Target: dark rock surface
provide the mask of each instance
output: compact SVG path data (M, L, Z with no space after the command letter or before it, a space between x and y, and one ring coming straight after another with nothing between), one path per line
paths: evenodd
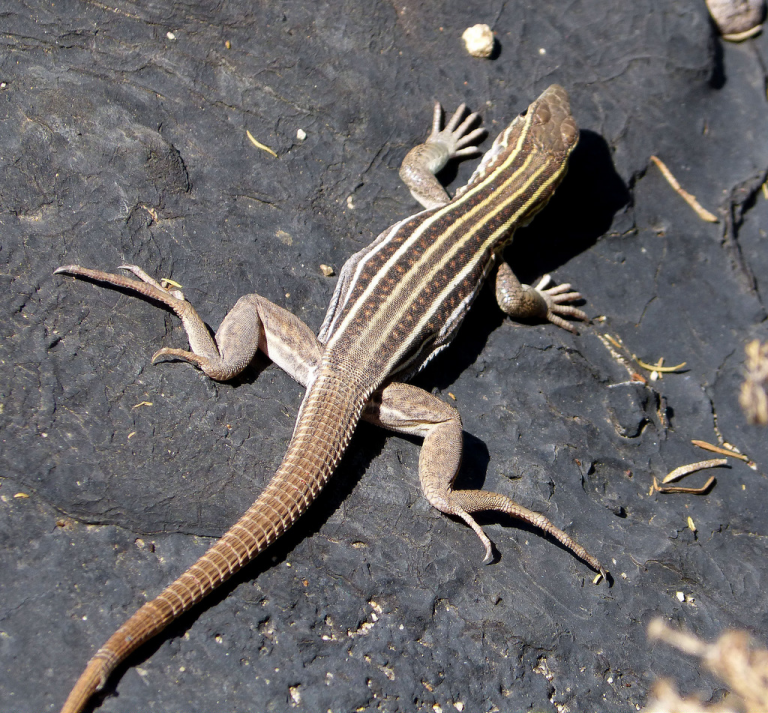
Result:
M155 349L186 344L179 321L155 305L52 273L62 263L113 269L126 261L178 282L213 327L240 295L256 290L318 328L335 283L318 270L322 262L336 267L386 227L417 208L396 175L402 157L427 134L433 100L479 109L493 135L553 81L567 87L583 136L568 178L549 207L507 252L521 275L530 280L550 269L582 290L592 322L577 338L553 326L521 327L503 319L487 289L452 346L416 382L455 401L464 418L466 453L458 486L477 484L507 493L564 527L611 569L615 584L594 586L589 568L551 541L502 517L485 520L501 559L486 568L473 532L430 509L417 487L418 444L361 426L334 480L300 524L272 550L137 654L109 681L98 711L472 711L628 711L640 709L655 677L673 676L685 691L716 695L720 685L689 660L646 642L645 627L658 614L711 639L725 627L743 627L768 640L766 431L747 427L736 402L745 342L768 333L763 295L768 268L768 203L760 190L768 168L767 37L728 47L716 38L702 2L398 2L30 2L4 6L0 75L0 273L3 283L0 352L0 709L20 713L56 712L91 654L136 608L174 578L244 511L281 461L302 390L265 360L234 384L216 385L186 364L149 364ZM690 444L693 438L733 443L755 460L756 470L735 459L706 496L649 494L653 477L709 455ZM611 353L605 335L619 339L643 361L687 362L684 371L641 387ZM492 24L499 42L498 58L488 62L467 57L458 38L476 21ZM720 224L703 223L648 162L660 155L687 190L722 218ZM454 188L469 176L473 162L448 172ZM277 159L250 144L245 130L279 153Z

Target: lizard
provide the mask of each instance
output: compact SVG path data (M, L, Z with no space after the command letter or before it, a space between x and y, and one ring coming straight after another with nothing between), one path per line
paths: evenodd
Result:
M586 320L588 315L570 303L582 298L568 283L550 287L547 276L535 287L521 284L501 254L517 228L527 225L546 204L565 175L579 133L565 89L553 84L498 135L465 186L451 198L435 175L450 161L481 153L475 142L486 133L462 103L443 129L441 105L436 103L430 136L406 155L399 174L423 210L394 224L344 264L318 336L292 313L254 293L240 298L213 335L179 288L158 282L137 265L120 265L137 279L69 264L54 271L123 289L166 306L180 318L188 338L189 350L165 347L156 352L151 361L173 359L192 363L215 381L228 381L244 370L259 350L307 389L286 454L272 479L245 514L182 575L134 613L92 657L64 703L61 713L79 713L124 659L272 544L305 512L333 473L360 419L395 432L423 438L418 467L422 492L432 506L463 521L480 537L486 563L493 560L492 543L472 515L484 509L508 514L546 532L605 577L607 573L598 560L541 514L525 509L505 495L482 490L453 490L462 454L462 421L457 409L407 380L450 343L487 277L496 267L495 292L500 309L515 319L539 318L576 332L568 318Z

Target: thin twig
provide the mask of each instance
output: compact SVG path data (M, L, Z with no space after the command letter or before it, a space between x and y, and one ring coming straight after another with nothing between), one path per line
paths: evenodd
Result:
M660 170L662 174L673 188L691 207L696 212L699 217L708 222L714 223L719 222L719 218L701 206L693 195L684 190L668 168L658 157L652 155L650 159Z
M749 463L749 457L735 451L719 447L704 441L693 439L691 443L705 450L713 452L742 460Z
M247 136L254 146L258 148L267 152L276 158L278 158L278 154L273 150L260 142L254 138L254 136L247 129L246 132Z

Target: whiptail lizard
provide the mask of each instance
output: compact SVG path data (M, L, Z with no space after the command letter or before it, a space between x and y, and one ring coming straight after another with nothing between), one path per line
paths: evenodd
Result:
M301 516L331 476L360 418L396 432L424 437L418 472L424 496L436 509L464 520L482 540L486 563L492 559L491 543L471 514L483 510L501 511L546 531L593 568L606 574L599 562L542 515L523 508L504 495L480 490L452 490L452 484L462 457L462 426L458 411L424 390L403 382L449 344L492 268L497 267L496 298L503 311L516 318L541 317L574 332L563 316L586 320L585 314L568 303L581 298L569 285L528 287L519 283L500 253L518 227L525 226L547 202L566 173L568 158L579 136L565 89L553 84L497 137L469 181L451 200L435 176L450 159L480 152L473 144L485 131L471 129L478 115L464 116L463 104L441 131L441 107L436 105L431 135L405 157L399 174L425 210L394 224L344 265L318 337L296 317L255 293L242 297L224 319L214 338L180 290L164 287L137 266L123 265L141 281L71 265L55 271L114 285L165 304L181 318L192 351L163 347L152 358L171 357L193 363L211 378L222 382L239 374L260 350L307 389L286 455L268 486L237 523L179 578L127 620L93 657L65 702L62 713L78 713L121 661L269 546Z

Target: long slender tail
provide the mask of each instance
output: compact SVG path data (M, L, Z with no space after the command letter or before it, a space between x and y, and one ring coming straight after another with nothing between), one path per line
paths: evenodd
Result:
M285 456L273 479L246 513L194 564L155 599L145 604L118 629L91 659L64 704L61 713L79 713L93 694L103 687L110 673L131 653L200 601L288 530L313 501L332 474L347 445L360 416L364 403L364 394L348 377L321 372L307 394L294 434Z

